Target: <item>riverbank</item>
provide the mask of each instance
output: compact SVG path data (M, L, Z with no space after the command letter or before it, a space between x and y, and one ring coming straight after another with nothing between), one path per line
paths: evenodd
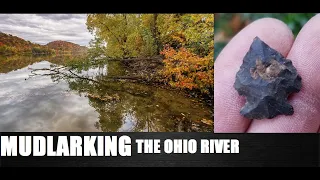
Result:
M181 92L189 97L196 98L200 101L205 103L209 107L213 107L213 88L207 93L202 93L199 89L195 89L191 90L184 88L178 88L170 86L170 84L166 82L160 72L164 67L163 56L157 56L150 58L143 58L127 59L121 60L122 65L126 68L126 76L129 80L149 85L160 87L180 93Z

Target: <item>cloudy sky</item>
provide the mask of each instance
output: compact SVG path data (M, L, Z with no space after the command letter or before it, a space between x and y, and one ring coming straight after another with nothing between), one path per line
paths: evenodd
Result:
M89 41L92 39L92 35L88 31L85 24L86 20L86 14L0 14L0 31L6 33L14 35L30 41L36 43L42 44L43 45L49 42L57 40L62 40L72 42L81 45L88 45Z

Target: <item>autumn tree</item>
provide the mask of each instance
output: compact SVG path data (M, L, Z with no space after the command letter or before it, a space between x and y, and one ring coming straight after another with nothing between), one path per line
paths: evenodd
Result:
M213 34L214 18L213 14L160 14L158 18L158 22L159 26L158 28L160 32L160 41L164 44L169 44L171 47L176 48L185 47L191 50L195 53L201 56L207 55L213 51Z
M98 37L94 37L94 39L92 39L89 43L89 47L90 47L88 51L88 55L89 55L91 59L96 59L94 58L100 57L106 54L105 51L105 43L102 39Z
M161 53L165 57L164 61L165 65L164 69L160 72L165 78L164 80L174 87L191 90L200 90L202 93L209 94L213 93L213 60L214 42L213 37L214 33L213 28L214 18L213 14L173 14L169 15L165 14L160 16L159 23L163 25L160 29L161 39L162 43L166 43L167 45Z
M125 58L137 56L139 47L136 46L136 42L139 41L139 16L135 14L89 14L87 20L87 24L88 30L92 33L94 33L97 37L102 39L107 44L106 48L106 52L108 57L118 58Z
M147 33L148 33L147 36L143 36L146 38L150 38L144 40L149 40L148 43L144 44L146 49L150 48L152 49L152 53L149 54L159 54L163 47L162 48L162 44L160 40L160 33L158 29L158 19L159 15L157 14L145 14L141 15L142 26L143 28L142 30Z

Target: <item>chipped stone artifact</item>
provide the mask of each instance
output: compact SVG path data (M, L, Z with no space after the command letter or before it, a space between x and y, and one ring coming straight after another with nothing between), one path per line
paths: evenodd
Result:
M280 115L292 115L294 111L293 107L288 103L287 99L290 94L299 92L302 85L301 81L302 79L293 65L291 60L285 58L278 52L270 47L257 36L253 41L249 50L243 59L243 63L236 75L236 80L233 87L238 91L239 95L246 97L246 104L240 109L240 114L249 119L270 119Z

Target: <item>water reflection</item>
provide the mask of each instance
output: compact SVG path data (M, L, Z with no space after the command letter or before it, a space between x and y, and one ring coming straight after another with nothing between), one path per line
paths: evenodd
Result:
M1 67L0 82L0 131L71 131L86 132L102 131L109 132L122 131L126 132L131 131L168 132L201 131L213 131L213 127L200 120L205 119L212 119L212 110L205 106L176 92L140 84L120 82L107 82L109 75L122 74L124 71L119 63L115 62L110 64L95 68L91 68L87 71L82 71L79 75L96 79L99 83L94 83L85 79L62 77L58 78L54 76L37 76L29 78L32 69L50 68L53 61L56 64L63 64L61 59L39 58L39 59L33 58L26 58L26 62L22 63L7 63L18 61L12 60L0 61L1 64L11 65L10 72L4 71L8 68ZM94 98L97 96L102 97L112 97L108 99ZM21 68L24 64L26 67ZM41 61L45 59L49 61Z

